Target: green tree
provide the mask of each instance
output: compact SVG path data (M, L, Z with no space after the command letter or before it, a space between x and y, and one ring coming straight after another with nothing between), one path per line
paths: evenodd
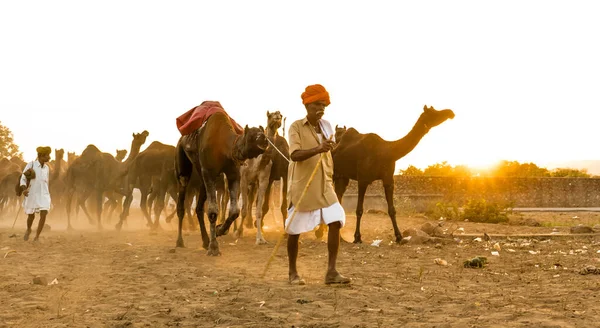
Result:
M409 176L423 176L423 171L422 171L418 168L412 165L411 165L405 170L400 170L400 175Z
M17 157L22 159L22 154L19 150L18 146L14 142L12 133L9 128L3 125L0 120L0 158L8 158Z
M572 177L589 178L592 176L586 172L588 171L585 169L580 170L568 168L557 168L551 172L551 176L554 177Z
M453 167L450 165L445 161L441 162L443 163L438 163L428 166L424 171L424 175L427 176L452 176L453 171Z
M516 161L508 161L504 160L497 166L492 170L491 175L495 176L504 177L550 177L551 175L548 169L539 167L533 163L526 163L522 164Z

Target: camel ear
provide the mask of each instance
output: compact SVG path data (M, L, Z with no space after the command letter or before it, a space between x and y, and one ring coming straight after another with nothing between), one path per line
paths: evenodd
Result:
M244 128L244 134L246 134L249 130L249 128L247 124L246 124Z
M423 110L426 111L428 109L426 104L425 106L424 104Z
M268 118L270 116L270 112L268 110L266 114L267 116Z
M344 125L343 129L344 128L345 131L347 129L345 125Z
M336 123L335 129L338 129L338 125Z
M264 134L264 128L261 124L259 127Z
M132 137L134 137L135 139L136 135L135 133L134 133L132 133Z

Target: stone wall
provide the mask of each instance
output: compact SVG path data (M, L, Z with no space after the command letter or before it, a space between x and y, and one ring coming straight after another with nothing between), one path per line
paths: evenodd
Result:
M600 178L515 178L481 177L462 178L446 177L429 177L395 176L395 192L396 208L403 201L410 201L418 210L422 210L428 203L441 201L446 202L455 202L460 205L464 204L468 199L483 199L496 202L512 202L515 207L600 207ZM367 190L364 209L375 209L386 210L387 208L381 181L375 181ZM356 204L357 181L351 181L345 194L343 204L347 211L354 212Z

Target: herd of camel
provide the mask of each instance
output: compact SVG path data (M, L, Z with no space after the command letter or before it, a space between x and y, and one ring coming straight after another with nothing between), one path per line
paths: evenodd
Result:
M106 223L117 209L120 214L115 228L119 231L128 217L133 198L133 190L138 189L141 195L139 205L150 229L159 228L159 219L164 210L167 223L176 215L179 220L177 246L183 247L182 231L184 224L193 229L196 225L191 210L194 206L204 246L210 256L220 254L216 238L227 233L233 223L236 236L241 236L244 228L257 227L256 244L266 243L262 231L263 219L269 210L271 190L274 181L281 181L281 214L284 219L287 215L287 196L289 149L287 140L277 132L282 126L282 113L267 112L266 128L245 126L243 135L237 134L225 112L212 114L201 128L181 137L176 146L154 141L145 150L140 151L148 136L149 132L134 133L129 152L117 149L116 156L101 151L94 145L88 145L79 156L68 152L68 161L64 161L64 149L55 149L55 159L49 164L51 169L49 185L52 202L52 212L67 216L68 229L72 229L71 222L73 209L83 211L90 223L101 229L103 213ZM335 191L340 202L351 179L358 182L358 194L354 243L361 243L360 226L366 189L373 181L382 180L390 218L397 243L402 239L396 220L393 198L395 163L415 148L425 134L432 128L455 116L451 109L438 110L425 106L413 127L404 137L394 141L385 141L375 133L361 134L355 129L336 126L335 137L337 144L332 151L334 166L333 180ZM26 164L18 157L0 159L0 215L17 212L21 202L14 189ZM171 197L177 204L176 212L167 213L164 206ZM205 210L210 224L210 237L205 226L204 215ZM256 223L252 218L253 203L256 204ZM241 197L241 214L238 203ZM88 206L95 211L91 215Z

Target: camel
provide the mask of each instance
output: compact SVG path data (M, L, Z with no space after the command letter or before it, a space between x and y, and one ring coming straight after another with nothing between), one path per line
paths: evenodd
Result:
M168 183L176 179L170 179L170 175L174 176L174 169L175 147L154 141L132 161L127 176L127 180L125 193L126 197L123 203L123 208L119 221L116 226L116 230L120 230L129 213L130 206L133 198L133 189L137 188L141 191L140 207L147 221L147 226L154 229L159 227L159 219L160 213L164 207L165 194L169 190ZM155 221L153 222L148 210L147 202L150 192L154 193L153 197L158 201L155 205Z
M115 158L118 162L122 162L125 158L127 154L127 150L123 149L121 150L117 149Z
M51 197L53 209L53 212L57 210L63 210L63 200L66 188L64 178L67 172L66 163L64 160L64 149L55 149L55 159L52 163L50 174L49 189Z
M246 160L257 157L264 152L268 144L263 128L250 127L246 125L241 136L235 132L234 127L227 114L223 112L216 112L207 119L203 126L180 138L176 147L176 172L179 187L177 205L177 214L179 222L178 229L177 247L184 247L182 235L182 222L184 217L186 192L193 169L203 178L199 179L196 209L197 218L200 226L203 243L203 247L208 250L207 254L211 256L218 256L220 252L216 238L227 233L232 223L239 215L239 208L237 202L240 180L240 164ZM216 181L222 173L226 174L229 193L229 215L224 223L217 226L218 208L216 197ZM204 222L204 204L208 197L207 213L210 224L210 241L209 243Z
M247 219L249 224L252 225L252 209L254 201L254 196L257 195L256 208L256 216L257 220L255 226L257 227L256 242L258 245L267 243L263 236L262 228L263 224L263 220L269 209L269 200L273 181L282 179L282 201L280 210L284 219L287 213L286 205L287 191L287 179L289 160L289 146L285 138L279 136L277 130L282 126L282 116L279 111L271 112L267 111L267 128L265 134L277 148L276 150L271 144L263 154L253 159L249 159L246 164L240 169L241 177L242 209L242 221L239 228L236 231L236 235L240 238L243 234L243 221Z
M146 130L141 133L134 134L129 155L124 162L118 162L111 154L101 152L95 145L88 145L79 158L76 159L69 167L66 178L67 191L66 196L66 201L68 224L68 229L72 230L70 219L71 205L74 193L81 190L82 194L78 201L78 205L82 207L86 216L90 217L85 206L85 201L93 192L96 208L97 224L99 229L103 229L101 220L103 204L103 199L106 194L109 198L111 206L116 206L118 195L121 191L123 177L127 174L127 167L138 154L141 147L149 134Z
M347 129L345 125L342 127L338 127L338 125L336 125L335 128L335 140L336 144L339 144L339 142L344 134L346 133Z
M396 141L385 141L375 133L362 134L353 128L348 129L332 152L334 167L333 179L335 190L340 204L350 179L358 181L358 198L356 210L356 227L354 237L354 243L361 243L360 225L363 212L364 197L368 186L375 180L382 180L390 218L392 223L397 244L401 241L402 235L397 225L393 200L395 162L413 150L423 137L432 128L439 125L449 119L453 119L455 115L451 109L436 110L432 107L424 106L423 111L416 123L407 135Z

